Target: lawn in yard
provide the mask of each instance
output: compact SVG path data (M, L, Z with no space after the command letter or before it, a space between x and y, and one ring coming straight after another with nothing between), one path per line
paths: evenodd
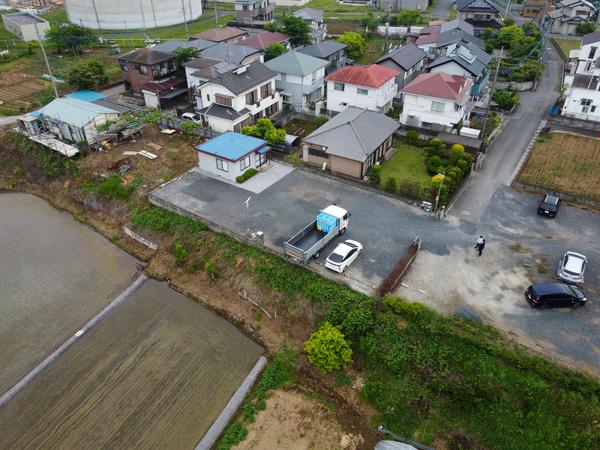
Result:
M385 51L385 38L375 37L367 41L367 46L366 50L356 61L357 64L372 64L379 58L384 55ZM394 41L390 39L388 41L388 49L395 45L401 45L400 41Z
M300 136L305 137L312 133L312 132L318 128L314 121L298 118L291 120L285 124L285 128L287 133Z
M395 178L398 186L402 186L403 182L410 181L419 183L422 188L428 186L431 178L427 172L425 162L425 155L423 149L409 144L402 141L396 141L394 144L397 150L393 157L381 164L381 178L383 184L389 178Z
M554 39L554 40L560 49L563 55L564 59L568 59L570 50L580 49L581 44L581 39Z
M518 180L526 184L532 185L553 191L580 196L595 200L600 200L600 152L600 140L587 137L561 133L552 133L550 137L542 138L543 142L536 143L519 175Z

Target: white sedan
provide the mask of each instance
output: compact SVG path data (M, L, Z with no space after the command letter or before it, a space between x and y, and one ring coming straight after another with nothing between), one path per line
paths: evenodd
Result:
M559 265L557 273L558 278L568 283L578 284L584 282L584 276L587 259L584 255L571 251L567 251L563 257L559 262Z
M344 272L349 265L356 259L363 249L363 245L357 241L347 240L338 245L334 251L328 256L325 262L325 267L339 273Z

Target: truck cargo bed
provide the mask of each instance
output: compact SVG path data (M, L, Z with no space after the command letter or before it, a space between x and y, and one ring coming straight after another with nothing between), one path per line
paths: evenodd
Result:
M308 250L320 240L327 235L327 233L313 229L315 230L303 236L296 242L289 242L294 245L294 246L303 250Z

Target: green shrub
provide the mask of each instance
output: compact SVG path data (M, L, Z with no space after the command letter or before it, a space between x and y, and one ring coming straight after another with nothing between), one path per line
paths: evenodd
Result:
M413 130L409 130L406 134L406 138L407 142L414 145L415 144L419 141L419 135L417 131Z
M328 117L323 115L320 115L316 117L314 122L317 127L320 127L329 121L329 119Z
M248 179L257 174L258 172L255 168L251 168L247 170L241 175L236 177L236 182L240 184L244 182Z
M379 186L381 183L381 166L377 165L373 165L371 169L369 176L369 183L374 186Z
M344 336L340 330L332 325L328 322L324 322L322 326L316 331L311 334L305 345L305 350L308 356L309 361L324 373L326 373L339 368L351 361L352 351Z
M214 261L213 260L209 260L205 263L204 268L204 272L208 275L213 279L217 278L217 273Z
M397 181L394 177L390 177L385 180L384 187L384 189L389 192L395 193L396 192L398 187L397 185Z
M174 250L175 262L177 266L183 266L188 255L188 251L185 249L181 243L175 243Z
M221 450L229 450L234 446L242 442L246 438L248 434L248 430L244 424L239 420L237 420L228 427L223 436L219 444L218 449Z
M135 225L155 232L163 233L167 232L190 233L196 233L207 230L206 225L200 222L187 217L153 205L148 205L146 208L135 210L132 221Z
M407 179L401 181L399 188L399 194L410 198L417 199L421 197L421 186L419 182L415 180L411 179Z
M137 179L127 185L123 185L121 175L117 173L111 175L103 181L88 184L87 189L88 191L96 193L99 197L107 199L128 200L133 192L138 188L141 183L141 179Z

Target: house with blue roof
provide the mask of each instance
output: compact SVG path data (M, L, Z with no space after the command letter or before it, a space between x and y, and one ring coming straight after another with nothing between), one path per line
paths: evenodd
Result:
M69 144L73 144L84 141L92 145L98 143L103 137L97 128L107 122L116 120L121 116L119 112L104 105L92 102L104 100L104 95L91 91L83 91L71 94L67 97L54 100L36 112L27 114L17 120L17 125L22 132L30 136L44 135Z
M252 168L257 169L267 162L267 154L270 149L269 144L265 140L231 131L228 131L213 139L200 144L195 148L198 153L200 170L235 183L237 177Z

